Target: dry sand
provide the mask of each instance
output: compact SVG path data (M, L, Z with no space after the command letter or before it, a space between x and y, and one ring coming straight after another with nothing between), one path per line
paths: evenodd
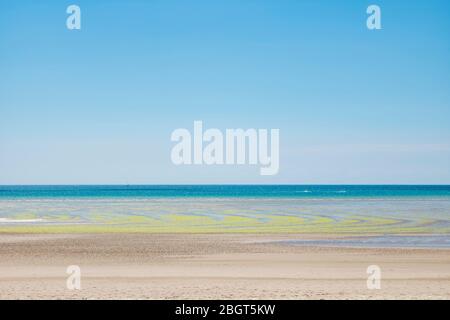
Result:
M305 238L301 235L161 234L0 234L0 299L7 299L450 299L450 249L367 249L306 247L267 242L272 240ZM81 290L69 290L66 286L66 268L70 265L78 265L81 269ZM381 290L367 290L367 266L376 264L382 271Z

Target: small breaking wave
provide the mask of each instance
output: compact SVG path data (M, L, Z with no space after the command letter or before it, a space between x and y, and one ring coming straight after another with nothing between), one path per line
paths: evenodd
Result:
M31 223L42 222L45 220L41 219L16 219L4 218L0 218L0 223Z

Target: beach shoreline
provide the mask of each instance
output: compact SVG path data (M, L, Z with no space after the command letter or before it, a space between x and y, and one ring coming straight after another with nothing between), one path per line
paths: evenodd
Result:
M174 234L126 233L64 234L0 233L0 299L450 299L450 249L404 248L360 248L293 245L288 242L303 239L317 240L343 237L342 235L268 234ZM71 265L79 266L81 271L81 290L69 290L66 286L67 277L66 268ZM381 269L381 289L367 289L367 267L375 264Z

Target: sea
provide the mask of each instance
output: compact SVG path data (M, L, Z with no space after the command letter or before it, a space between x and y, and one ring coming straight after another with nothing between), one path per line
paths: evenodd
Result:
M340 199L351 198L430 198L450 198L450 185L54 185L16 185L12 186L0 186L0 199L31 198L162 198L199 197L222 198L334 198Z
M44 185L16 186L0 186L0 232L37 233L149 232L154 233L231 233L298 234L300 239L288 241L285 245L314 245L323 246L428 248L443 249L450 248L450 185L444 185L60 185L56 186ZM321 240L315 240L317 235L325 235ZM314 235L309 242L307 235Z

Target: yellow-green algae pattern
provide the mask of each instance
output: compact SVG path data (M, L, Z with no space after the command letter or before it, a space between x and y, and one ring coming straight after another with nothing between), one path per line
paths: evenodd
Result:
M378 234L450 234L450 200L395 200L357 199L335 200L275 199L223 199L187 198L185 199L162 199L108 200L104 199L28 200L0 200L0 233L103 233L110 232L183 233L263 233Z

